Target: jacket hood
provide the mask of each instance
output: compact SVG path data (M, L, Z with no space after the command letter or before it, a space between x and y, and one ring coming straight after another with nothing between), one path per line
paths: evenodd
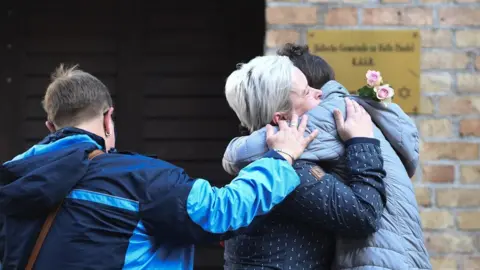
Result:
M322 86L321 91L322 89L322 100L327 99L328 99L330 95L342 95L347 96L351 94L348 91L343 85L338 82L334 80L330 80Z
M347 90L343 85L333 80L326 83L322 88L323 92L322 99L328 99L329 96L335 94L334 96L350 96L364 108L369 114L372 120L381 131L398 155L406 169L409 176L411 177L415 174L419 160L419 139L418 130L413 120L403 111L401 107L394 103L392 103L387 106L369 98L360 97L353 94L349 95Z
M61 202L68 194L78 181L82 179L86 173L89 165L88 154L95 149L103 149L103 139L95 135L79 129L68 128L59 131L48 136L42 141L16 157L0 166L0 212L10 215L29 217L43 215Z

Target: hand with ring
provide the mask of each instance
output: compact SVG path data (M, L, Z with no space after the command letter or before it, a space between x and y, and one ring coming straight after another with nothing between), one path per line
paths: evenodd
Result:
M361 105L360 105L355 101L349 98L345 98L346 106L346 118L344 121L344 117L341 112L336 108L334 112L334 116L337 128L338 133L342 140L346 141L352 138L361 137L374 138L373 123L370 116Z
M286 121L282 120L278 122L279 130L276 134L273 128L271 125L267 125L267 143L270 148L275 150L281 155L288 161L292 164L304 151L305 149L318 134L318 130L313 131L309 136L305 137L304 135L306 128L307 124L308 116L305 115L302 119L300 125L298 125L298 116L294 114L291 121L290 125L287 125Z

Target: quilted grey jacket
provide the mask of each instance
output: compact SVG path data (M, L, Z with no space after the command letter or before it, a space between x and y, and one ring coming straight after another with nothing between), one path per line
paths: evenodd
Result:
M350 269L361 270L392 269L396 270L413 269L432 269L427 251L424 244L421 223L417 204L412 184L410 178L415 172L419 158L419 141L417 128L414 123L403 111L399 106L393 103L386 107L379 103L371 100L363 99L357 96L350 96L366 109L375 124L374 136L380 140L384 161L384 167L387 173L385 181L387 196L387 200L379 231L366 238L346 238L338 235L336 242L335 259L331 269ZM309 117L308 130L319 129L320 134L309 146L300 159L333 163L334 172L345 179L343 158L344 147L337 133L332 111L337 107L345 115L345 106L344 97L350 94L339 82L331 81L322 87L323 97L321 104L307 113ZM261 129L248 136L234 138L227 147L223 160L223 167L229 174L236 174L240 169L259 157L268 150L265 140L265 129Z

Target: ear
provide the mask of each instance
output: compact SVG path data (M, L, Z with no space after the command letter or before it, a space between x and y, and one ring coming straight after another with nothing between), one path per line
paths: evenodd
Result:
M56 132L56 130L55 126L52 122L48 121L47 122L46 120L45 125L50 132L52 133Z
M114 109L113 107L110 107L108 111L105 113L104 114L103 121L105 133L112 134L113 134L113 129L112 131L113 126L113 122L112 117Z
M273 117L272 122L276 125L278 125L279 121L282 120L286 120L287 118L286 119L286 114L281 112L275 112Z

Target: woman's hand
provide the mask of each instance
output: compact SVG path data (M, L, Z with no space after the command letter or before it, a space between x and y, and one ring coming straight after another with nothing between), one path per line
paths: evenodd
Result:
M303 116L300 125L298 125L298 116L294 113L289 127L286 121L279 121L279 131L275 134L272 125L266 125L267 131L266 138L268 146L276 151L292 164L304 151L305 149L313 140L318 134L318 130L313 131L308 137L304 137L304 135L306 128L308 117L307 115Z
M366 112L364 108L354 101L349 98L345 98L346 106L346 121L341 112L337 109L334 110L334 116L337 128L339 135L344 142L352 138L359 137L365 137L372 138L374 137L373 130L373 124L370 115Z

